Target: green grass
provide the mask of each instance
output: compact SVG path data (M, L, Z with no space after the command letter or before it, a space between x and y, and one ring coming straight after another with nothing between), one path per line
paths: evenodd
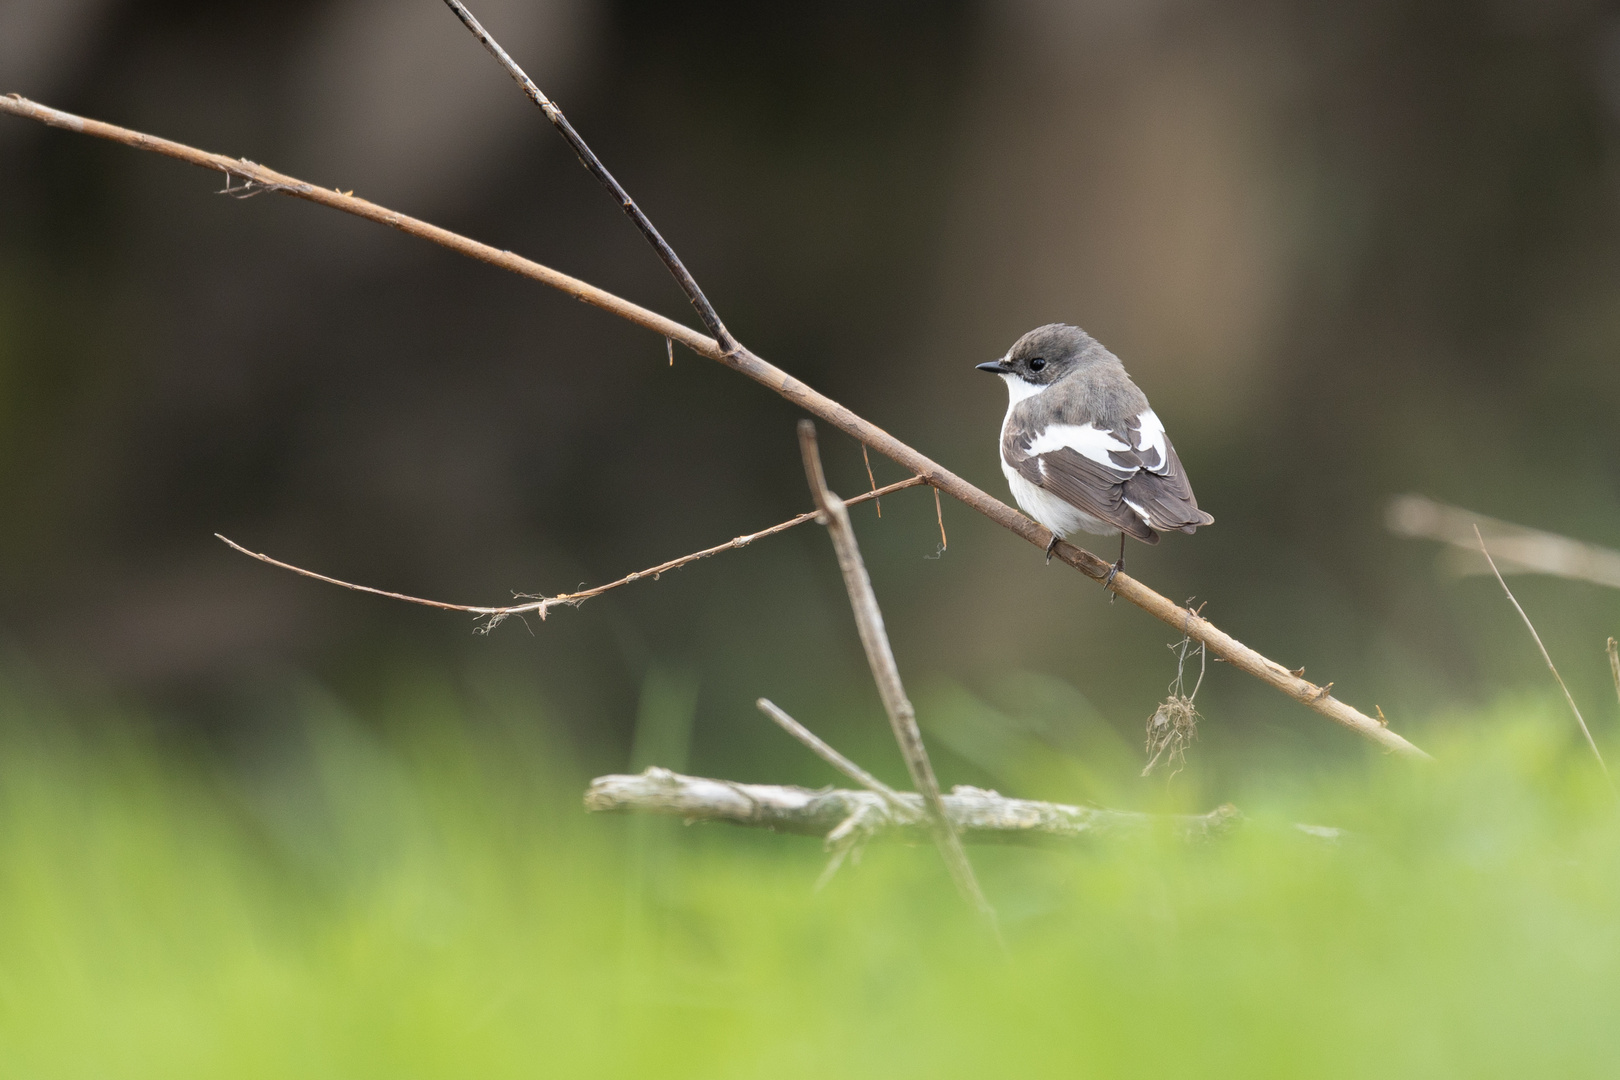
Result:
M823 860L816 842L722 828L587 817L577 808L581 776L534 730L461 720L452 701L424 700L403 733L382 738L312 702L306 745L230 769L158 749L115 719L89 721L10 701L0 737L0 1075L7 1077L425 1077L1424 1076L1609 1076L1620 1064L1620 832L1611 798L1552 702L1521 702L1431 725L1426 744L1443 762L1428 770L1381 759L1294 787L1256 778L1245 830L1202 850L1142 842L1066 850L974 849L975 860L1003 919L1010 956L1001 958L953 895L931 850L876 846L818 895L810 889ZM1356 835L1335 847L1295 834L1290 819L1344 826Z

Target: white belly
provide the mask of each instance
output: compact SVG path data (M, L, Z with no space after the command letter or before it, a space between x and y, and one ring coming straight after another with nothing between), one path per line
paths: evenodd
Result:
M1024 512L1063 538L1080 531L1107 536L1122 532L1118 527L1084 512L1028 481L1002 461L1002 468L1016 502ZM1019 402L1040 392L1042 388L1032 387L1013 375L1007 375L1002 377L1009 388L1009 406L1002 425L1003 438L1014 408Z
M1065 539L1080 531L1098 535L1115 535L1121 531L1118 527L1082 511L1056 496L1030 482L1003 462L1002 467L1016 502L1024 512Z

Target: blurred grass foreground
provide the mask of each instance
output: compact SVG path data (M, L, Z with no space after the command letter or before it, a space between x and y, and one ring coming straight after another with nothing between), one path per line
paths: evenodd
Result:
M4 1077L1013 1076L1613 1076L1620 1055L1620 832L1611 796L1552 701L1520 701L1434 726L1435 768L1379 759L1251 794L1242 830L1200 849L1141 842L1066 848L974 848L974 859L1003 919L1010 955L1002 959L956 899L931 849L876 845L818 894L811 888L824 859L815 840L641 819L587 817L578 806L584 773L534 725L469 718L451 695L415 694L383 734L312 695L298 749L258 755L252 767L232 767L202 752L179 756L126 717L93 717L11 690L0 699L0 1068ZM1351 829L1336 845L1291 830L1294 819Z

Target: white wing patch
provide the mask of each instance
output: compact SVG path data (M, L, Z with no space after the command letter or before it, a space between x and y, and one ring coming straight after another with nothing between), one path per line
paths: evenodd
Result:
M1027 453L1041 455L1065 448L1070 449L1091 461L1114 471L1129 474L1137 472L1139 467L1119 464L1109 454L1134 451L1143 458L1148 472L1163 473L1168 465L1168 444L1164 425L1152 410L1148 408L1135 418L1139 429L1137 446L1128 445L1113 433L1090 424L1051 424L1030 442Z
M1165 427L1151 408L1143 411L1136 419L1140 427L1140 443L1135 449L1146 457L1149 450L1157 455L1156 463L1148 467L1150 472L1163 473L1167 467L1169 459Z
M1027 452L1032 455L1041 455L1068 448L1093 462L1117 472L1134 473L1136 468L1122 468L1109 457L1109 451L1124 452L1133 449L1108 432L1088 423L1083 425L1065 424L1051 424L1029 443Z

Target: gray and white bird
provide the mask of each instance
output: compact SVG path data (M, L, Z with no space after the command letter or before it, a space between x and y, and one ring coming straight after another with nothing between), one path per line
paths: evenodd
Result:
M1000 360L977 365L978 369L1000 375L1009 389L1009 407L1001 429L1000 452L1002 467L1019 507L1055 533L1046 553L1049 560L1057 541L1082 531L1098 535L1120 534L1120 555L1105 584L1123 567L1126 535L1156 545L1160 531L1194 532L1198 526L1213 524L1213 516L1199 509L1187 476L1162 424L1117 357L1080 328L1064 324L1048 324L1024 334Z

